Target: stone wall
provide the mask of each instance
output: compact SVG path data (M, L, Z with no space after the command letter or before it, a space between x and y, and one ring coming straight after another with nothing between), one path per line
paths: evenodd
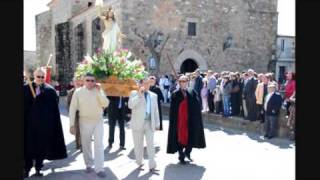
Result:
M36 52L34 51L24 51L24 61L23 59L24 66L24 70L29 71L27 72L31 71L32 72L36 68L38 63L37 60Z
M43 66L46 65L49 57L52 52L53 54L53 49L51 41L52 29L52 20L51 11L46 11L36 16L36 56L37 62L35 63L39 66Z
M147 48L143 46L142 38L137 36L134 31L135 29L146 37L156 30L162 31L165 35L171 35L163 50L160 65L160 72L171 72L171 68L167 58L166 53L170 56L174 64L176 71L179 71L182 62L178 62L179 56L186 50L191 50L201 55L201 58L195 59L198 64L207 64L200 68L204 70L211 69L219 71L224 70L240 70L252 68L260 72L267 71L268 63L271 59L273 50L275 50L277 23L277 0L244 0L240 1L230 0L202 0L198 1L194 0L167 0L165 1L153 0L147 1L129 1L121 4L122 19L122 31L128 35L123 44L131 49L142 59L146 61L150 54ZM187 35L187 30L188 22L196 22L196 36L191 37ZM223 50L223 45L228 37L231 37L230 48ZM201 62L201 59L205 59L206 63Z
M71 59L71 49L70 44L71 46L70 37L70 26L69 22L64 22L66 23L61 23L57 25L56 25L55 29L56 33L55 39L56 59L57 73L56 71L57 76L57 80L61 86L61 90L60 95L66 95L66 89L69 83L72 79L73 78L73 74L72 69L73 63Z
M102 47L102 44L103 40L101 35L102 33L102 29L101 25L100 18L97 17L97 18L92 21L92 51L93 53L91 55L97 51L97 49Z
M161 52L159 73L172 73L172 69L167 56L172 60L174 70L179 72L181 64L187 59L193 59L199 66L203 70L211 69L218 72L223 70L240 71L252 68L258 72L266 72L273 53L276 49L277 17L277 0L147 0L105 0L105 6L111 5L115 11L116 20L126 37L122 42L122 47L130 49L147 64L152 53L145 43L155 33L163 34L157 50ZM43 64L47 61L49 54L53 54L52 64L55 73L56 56L55 41L56 36L55 27L58 23L70 22L70 34L71 63L69 71L71 75L82 54L93 54L97 47L101 46L100 30L96 27L96 12L94 8L87 8L88 0L71 1L67 0L60 0L50 5L50 11L37 15L37 55ZM196 23L196 36L188 36L188 22ZM81 41L76 34L76 28L79 24L83 24L84 37ZM164 40L169 37L168 41Z

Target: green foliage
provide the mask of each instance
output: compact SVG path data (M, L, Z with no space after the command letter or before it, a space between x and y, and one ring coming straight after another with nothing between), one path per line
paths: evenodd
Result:
M132 79L139 80L144 78L148 74L145 70L145 68L141 60L136 59L131 52L126 49L119 49L112 53L106 52L105 51L99 52L92 57L88 56L85 56L85 59L80 63L78 65L75 73L76 77L82 76L89 72L95 75L96 79L103 80L109 76L113 75L121 79Z

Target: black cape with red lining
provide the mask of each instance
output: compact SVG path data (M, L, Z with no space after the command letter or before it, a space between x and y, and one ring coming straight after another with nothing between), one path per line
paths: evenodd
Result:
M188 142L188 146L195 148L205 148L206 146L202 118L200 101L196 92L191 89L187 89L188 108L189 112L188 113L188 135L189 137ZM169 122L168 140L167 149L167 153L172 154L178 151L178 144L177 127L179 107L180 103L185 99L181 91L182 90L176 90L171 97L170 111Z
M49 84L44 84L41 88L41 94L34 99L31 92L29 85L25 83L24 88L24 154L25 158L37 159L36 158L51 160L63 159L67 157L67 153L63 133L61 122L60 113L58 105L59 99L55 90ZM35 82L32 83L34 89L35 91Z

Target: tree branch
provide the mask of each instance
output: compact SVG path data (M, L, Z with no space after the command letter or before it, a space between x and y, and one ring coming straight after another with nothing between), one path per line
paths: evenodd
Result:
M167 42L170 37L170 35L169 33L163 44L159 52L160 55L163 50Z

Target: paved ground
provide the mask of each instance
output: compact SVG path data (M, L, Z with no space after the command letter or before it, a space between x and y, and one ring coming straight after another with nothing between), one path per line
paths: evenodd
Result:
M158 165L159 173L155 174L149 173L146 160L145 170L141 171L137 171L134 159L133 146L131 130L127 127L126 130L126 144L127 150L123 151L118 151L119 137L117 128L115 132L115 140L114 147L110 150L106 147L105 154L105 160L104 164L107 175L106 179L114 180L118 179L131 180L155 179L176 180L196 180L200 179L209 180L295 180L295 145L291 141L280 139L263 140L259 135L227 129L210 124L205 124L206 149L194 149L191 154L195 162L184 166L178 164L177 154L166 154L166 148L168 124L168 118L165 116L164 125L164 131L157 131L155 134L156 160ZM67 145L68 155L68 159L53 161L46 161L43 170L45 180L83 180L100 179L93 173L88 175L84 171L84 167L83 157L80 152L75 150L74 136L69 134L69 122L66 111L62 110L61 115L65 139ZM105 118L105 134L104 145L107 146L108 129L107 120ZM35 177L31 177L27 179L40 179ZM30 172L33 174L34 170Z

